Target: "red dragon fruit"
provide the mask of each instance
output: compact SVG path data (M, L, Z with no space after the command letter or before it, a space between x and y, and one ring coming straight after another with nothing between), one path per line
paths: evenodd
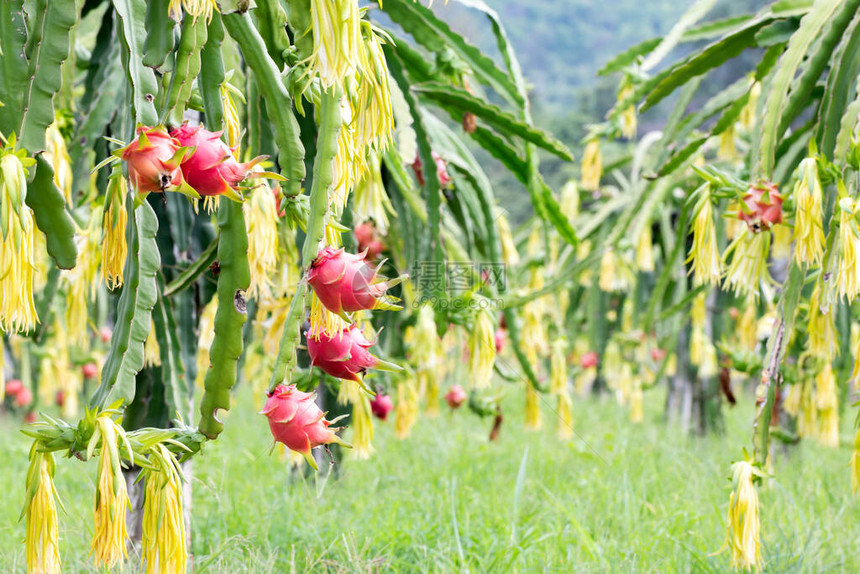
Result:
M5 387L5 393L7 396L14 397L18 395L24 387L22 381L19 379L12 379L7 381Z
M231 149L220 138L222 132L211 132L202 127L185 124L171 132L171 136L177 139L182 146L194 147L194 153L182 163L182 173L189 186L202 196L214 196L225 195L234 200L241 201L242 197L239 191L239 184L249 177L260 175L271 176L275 174L251 173L252 168L265 159L266 156L259 156L246 163L239 163L235 158Z
M86 379L95 379L98 375L98 366L94 363L90 362L83 365L82 370L83 377Z
M580 362L580 366L584 369L595 367L598 365L599 359L597 352L593 351L589 351L582 355Z
M285 385L281 384L268 394L268 398L261 413L267 417L272 434L276 442L280 442L290 449L303 455L313 468L318 469L310 450L319 446L334 443L350 446L334 433L343 427L330 427L340 419L329 421L325 419L325 415L316 403L314 394L300 391L293 385Z
M357 242L359 251L366 251L368 260L376 260L385 249L385 244L378 236L375 226L369 222L365 222L356 226L354 230L354 234Z
M369 348L375 344L368 340L357 325L353 324L346 327L339 333L331 337L324 333L317 337L307 334L307 347L313 365L318 367L331 376L346 380L351 380L363 385L361 377L368 369L373 368L384 370L401 370L398 366L379 359L370 353Z
M448 393L444 396L445 400L451 409L458 409L467 399L467 392L459 385L452 385Z
M152 127L140 126L137 131L137 138L115 153L127 163L129 176L135 188L139 193L160 192L182 188L183 182L183 175L180 165L191 150L169 135L163 127Z
M771 226L782 222L782 209L783 199L776 185L769 182L761 182L751 185L748 192L743 198L743 204L737 216L746 223L751 231L755 233L768 230Z
M393 410L393 401L389 395L379 393L370 402L371 410L374 416L385 422L390 412Z
M450 183L451 179L447 171L447 165L444 159L442 159L440 155L434 151L432 154L436 167L437 177L442 187L446 187ZM425 182L423 174L423 166L420 157L416 157L416 158L412 165L417 180L419 185L423 186Z
M308 282L324 306L331 312L342 316L346 313L370 309L381 309L394 310L402 308L395 304L396 300L385 294L390 287L398 284L409 275L404 275L388 281L377 281L378 269L371 266L366 259L366 253L350 254L341 249L336 249L327 246L322 249L312 264L307 276Z
M33 395L31 390L26 387L22 387L19 392L15 396L15 406L22 408L29 406L33 400Z
M495 330L494 339L496 353L501 353L504 348L506 340L506 330L500 327Z

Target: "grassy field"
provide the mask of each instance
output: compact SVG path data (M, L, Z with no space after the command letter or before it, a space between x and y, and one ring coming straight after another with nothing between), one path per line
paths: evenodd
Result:
M241 392L222 439L208 446L194 467L193 572L421 571L522 572L719 572L729 570L729 555L721 552L729 493L729 465L749 442L750 408L727 411L727 434L702 439L687 437L663 424L660 392L647 395L647 421L635 427L612 401L579 400L574 409L578 438L563 444L555 439L549 407L544 403L545 430L537 433L522 432L522 416L513 401L499 442L487 443L487 423L464 411L419 422L410 441L395 440L392 421L377 426L376 455L369 461L343 460L340 476L295 477L276 456L269 456L270 436L263 417L255 416L251 396ZM848 465L851 437L850 421L843 421L844 448L825 450L810 441L777 458L774 478L760 490L765 560L771 572L859 571L860 561L855 544L860 537L860 507L851 496ZM18 523L26 467L28 442L6 421L0 443L0 572L24 572L23 525ZM69 513L61 518L61 549L65 572L93 572L89 558L95 464L82 474L77 460L59 460L56 484ZM136 558L124 571L138 571Z

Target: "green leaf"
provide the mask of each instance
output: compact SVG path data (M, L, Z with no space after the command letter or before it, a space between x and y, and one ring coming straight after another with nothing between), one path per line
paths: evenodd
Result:
M423 47L434 53L440 51L443 47L451 49L474 71L477 78L491 87L517 107L523 106L524 101L512 79L495 65L492 60L475 47L465 41L463 37L452 30L447 23L437 18L431 10L420 3L412 0L387 0L379 3L381 9L385 12Z
M673 26L667 35L663 38L661 42L644 60L641 65L642 70L648 71L656 67L664 57L672 51L681 39L684 32L707 14L717 1L715 0L697 0L681 17Z
M561 158L573 162L573 156L565 145L546 132L533 127L509 114L462 89L434 82L411 87L413 91L445 108L456 120L458 112L470 112L482 119L495 128L499 132L519 137L544 149L551 152Z
M169 421L179 416L186 420L190 415L191 401L189 384L182 358L181 343L179 339L180 332L175 319L171 301L166 298L161 292L164 286L164 277L159 273L157 277L159 293L156 304L152 312L152 324L159 347L161 363L161 382L164 387L164 399L167 406L167 414Z
M755 16L751 14L735 16L704 23L688 30L682 35L681 42L693 42L710 39L721 36L739 27L754 18Z
M76 26L83 0L66 1L36 0L34 11L30 16L32 25L26 48L28 63L28 80L24 88L22 115L18 132L20 146L32 155L45 150L45 132L54 119L53 97L62 85L62 64L68 58L69 52L71 31Z
M842 118L857 83L857 76L860 71L860 15L856 15L843 35L841 42L836 52L833 56L831 69L828 75L825 89L818 115L818 123L816 139L819 151L832 162Z
M136 376L144 366L144 343L150 332L152 319L151 314L158 298L156 276L162 262L156 241L158 223L155 213L145 199L133 211L127 230L128 254L124 271L124 282L117 308L117 318L109 349L102 372L102 380L90 403L103 408L120 400L125 404L131 404L135 395ZM129 204L133 203L132 193L127 199Z
M199 256L196 260L180 272L164 289L163 293L164 297L171 297L187 289L193 285L202 274L208 271L217 258L219 238L217 236Z
M77 249L75 242L75 224L66 209L65 201L61 191L57 188L54 182L54 173L50 164L40 153L37 157L37 166L35 175L28 187L25 199L26 203L32 210L37 227L45 234L48 254L54 259L57 266L62 269L71 269L76 265Z
M657 47L661 42L663 38L658 37L646 40L630 48L614 57L601 68L597 73L598 76L604 76L621 71L633 64L641 57L649 53Z
M780 135L783 114L788 104L788 92L798 68L806 55L812 43L842 4L842 0L819 0L802 20L800 28L792 37L785 52L780 59L773 76L762 116L759 142L757 156L753 158L756 177L771 178L775 159L775 148Z
M158 117L153 102L158 92L158 85L153 70L145 66L142 61L146 30L145 24L146 6L145 0L112 0L117 13L121 21L119 36L124 49L123 61L127 76L133 90L132 101L133 114L136 122L143 125L153 126L157 123Z
M759 29L772 20L762 17L751 21L745 24L720 40L709 45L699 52L694 54L665 72L658 84L647 96L640 109L640 113L648 110L691 79L704 74L741 54L746 49L755 46L755 36Z
M525 159L520 156L520 152L504 139L493 132L478 125L474 132L470 134L471 138L494 157L502 162L521 183L527 186L529 178L529 167Z
M0 38L2 38L2 50L0 50L0 100L3 104L0 108L0 132L7 135L17 130L20 124L20 116L23 105L23 96L28 78L28 67L25 52L25 47L27 39L27 27L24 15L23 0L0 0Z

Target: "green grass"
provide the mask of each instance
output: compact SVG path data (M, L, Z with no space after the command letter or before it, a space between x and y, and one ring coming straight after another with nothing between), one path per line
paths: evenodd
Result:
M646 394L648 421L634 426L611 400L579 399L574 408L579 437L565 444L556 441L548 403L544 405L545 430L526 434L512 388L508 393L508 414L499 442L487 443L488 423L464 411L421 420L408 441L395 440L392 421L377 426L376 455L370 461L340 460L341 475L294 476L277 457L267 455L271 439L264 419L255 415L250 395L243 391L220 440L208 446L194 466L193 572L421 571L524 572L721 572L729 569L728 554L719 552L725 537L725 518L730 488L729 465L749 443L750 405L725 412L727 433L703 438L687 437L663 423L660 392ZM849 446L827 450L810 441L777 456L775 474L760 490L765 561L772 572L859 571L856 542L860 537L860 511L850 492ZM56 482L69 514L61 517L61 550L65 572L93 572L89 558L95 465L60 459ZM0 470L0 572L24 572L23 524L16 523L22 499L28 444L9 424L1 425ZM850 420L843 423L844 444L851 445ZM138 571L136 558L124 571Z

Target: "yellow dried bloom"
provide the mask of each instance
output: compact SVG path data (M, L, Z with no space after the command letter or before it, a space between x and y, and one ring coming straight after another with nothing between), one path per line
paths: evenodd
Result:
M121 466L119 438L123 441L129 455L131 450L122 427L112 420L108 413L103 413L96 418L95 423L97 429L90 441L91 449L95 447L97 439L101 438L98 481L95 502L95 518L92 551L97 566L110 568L125 558L127 534L126 529L126 510L130 505L126 485Z
M835 448L839 446L839 407L835 376L829 360L816 378L816 405L819 411L820 429L817 438L822 445Z
M719 145L717 155L718 160L729 162L733 162L737 160L739 156L735 142L735 133L734 126L730 126L722 132L719 137Z
M36 163L22 150L16 151L14 137L10 137L6 148L0 151L0 329L7 333L30 331L38 321L33 295L35 267L34 237L36 229L31 210L25 203L27 191L27 168Z
M743 109L739 118L739 122L745 130L750 131L755 126L756 120L756 114L758 103L761 93L761 83L755 80L750 87L749 98L747 103Z
M239 112L233 97L235 95L245 104L245 100L241 91L230 83L225 81L220 87L220 92L223 117L222 122L228 146L233 150L234 156L239 157L241 156L239 147L241 142L242 134L242 125L239 116Z
M623 137L631 140L635 139L637 131L637 118L635 105L631 104L624 109L621 114L621 129ZM621 103L633 95L634 89L629 77L625 77L618 94L618 102Z
M542 426L542 420L539 401L539 397L538 393L531 384L525 383L526 412L525 419L525 426L526 430L539 430Z
M519 263L519 257L518 253L509 222L503 212L499 208L496 211L496 219L501 247L503 260L506 266L511 267Z
M575 180L570 179L562 188L560 199L560 209L563 215L571 222L579 216L580 206L580 196L579 187Z
M557 394L557 418L556 431L557 437L561 440L568 440L573 437L574 433L573 427L572 404L572 400L569 391Z
M758 498L753 478L758 473L752 465L744 460L732 464L732 472L733 490L731 494L728 512L728 526L727 545L730 549L732 566L738 568L762 570L763 564L760 543L760 530Z
M583 156L580 181L582 188L588 191L598 191L602 174L602 159L598 139L594 138L587 142Z
M73 175L71 167L71 161L65 141L55 121L48 128L46 132L46 145L47 149L44 153L45 158L51 166L54 173L53 180L58 189L62 192L68 206L72 206L72 197Z
M568 389L567 364L566 352L568 346L567 341L564 337L559 337L551 344L550 365L550 393L555 394L559 394L566 393Z
M856 494L860 485L860 429L859 429L855 436L854 444L851 459L851 472L852 492Z
M192 17L195 21L201 16L209 23L214 13L219 10L216 0L170 0L168 11L169 17L178 22L182 20L182 16L183 12Z
M246 224L248 236L248 259L250 270L250 281L247 293L249 297L256 299L270 298L273 284L272 279L277 271L279 245L278 232L278 207L272 189L263 181L259 181L250 192L250 196L246 201Z
M354 94L353 106L356 111L353 120L355 139L359 149L371 148L383 153L391 144L394 131L394 116L392 106L389 73L382 47L387 37L367 20L361 20L362 41L358 55L359 59L357 72L352 78L356 86L348 92Z
M599 271L599 287L604 291L608 292L629 290L635 282L635 277L628 261L613 248L608 248L604 250L601 260Z
M373 220L376 227L382 235L386 234L389 224L388 214L396 215L395 211L385 190L381 175L379 155L372 150L367 153L367 169L362 179L355 185L353 205L356 219L360 221Z
M860 290L860 262L858 262L858 254L860 254L860 238L854 213L856 205L850 198L844 198L839 201L840 213L840 226L839 245L840 249L839 268L837 279L838 290L841 295L846 297L850 304Z
M403 439L409 436L412 428L417 420L419 409L419 392L414 380L412 377L405 377L397 386L397 404L395 410L395 436L399 439Z
M806 158L800 164L798 171L798 178L794 188L795 214L795 221L793 237L795 244L795 258L798 264L806 263L820 265L824 251L824 240L822 206L822 187L818 174L817 163L814 158Z
M632 387L629 398L630 409L629 414L629 419L631 423L641 423L644 419L644 414L643 403L644 395L642 387L642 382L637 376L633 381Z
M39 452L43 445L38 441L33 444L30 453L30 463L27 475L27 501L25 506L26 522L26 535L25 539L27 568L28 574L60 574L61 570L58 542L58 517L56 505L59 500L53 481L55 468L53 456L50 452Z
M310 0L311 28L313 34L313 51L309 58L308 67L309 73L319 78L324 90L328 90L333 85L341 85L346 78L354 73L355 69L359 66L363 44L360 29L360 18L357 0Z
M197 372L195 382L197 386L202 388L205 376L210 364L209 355L209 351L214 338L214 318L217 311L217 297L213 296L209 303L205 305L200 316L199 324L198 345L198 351L196 360Z
M144 511L142 529L142 561L146 566L146 574L158 574L168 572L175 574L185 574L187 557L185 522L183 504L182 484L184 480L179 463L163 444L157 443L152 448L149 460L155 468L145 468L141 471L144 475L145 485Z
M102 222L103 239L102 244L102 277L109 289L115 289L123 285L123 271L127 256L127 247L126 230L128 215L126 203L127 189L127 183L122 174L121 164L116 164L109 181L105 197Z
M746 228L729 246L723 256L724 261L731 258L726 274L726 282L728 287L734 291L736 295L747 295L758 297L762 283L771 283L768 267L769 243L769 233L752 233Z
M687 262L692 261L692 271L694 278L694 285L702 285L706 284L718 287L722 274L722 262L717 249L716 235L714 223L713 207L711 201L710 185L706 185L701 188L701 194L694 209L695 213L692 225L693 242Z
M307 336L317 339L324 336L330 339L336 336L341 336L342 332L348 325L342 318L328 310L317 297L315 293L311 293L311 308L309 321L311 325Z
M373 422L370 415L371 408L369 399L364 392L363 392L353 404L351 422L353 451L355 458L362 459L366 459L370 458L374 451L372 444L373 436ZM344 381L345 385L351 382Z
M793 231L789 226L782 224L776 224L771 229L773 235L772 256L775 259L787 259L791 256L791 252Z
M101 253L99 232L100 230L97 218L94 213L89 224L88 228L75 237L78 250L77 264L74 268L62 272L68 283L65 318L67 329L72 340L79 341L86 340L88 321L88 303L95 299L97 283L96 277L99 267Z
M817 282L810 297L807 331L809 342L809 350L812 355L818 357L829 357L839 352L836 337L834 317L829 306L824 306L821 301L821 283Z
M646 224L639 236L636 248L636 265L639 271L647 273L653 272L655 268L654 259L652 234L650 225Z
M161 357L160 346L156 336L154 323L151 323L150 331L144 343L144 357L145 365L153 367L161 365Z
M470 382L471 387L478 389L488 388L491 384L494 364L496 355L495 340L495 325L491 315L487 309L480 309L475 313L474 327L470 334L468 346L469 350L469 360Z

